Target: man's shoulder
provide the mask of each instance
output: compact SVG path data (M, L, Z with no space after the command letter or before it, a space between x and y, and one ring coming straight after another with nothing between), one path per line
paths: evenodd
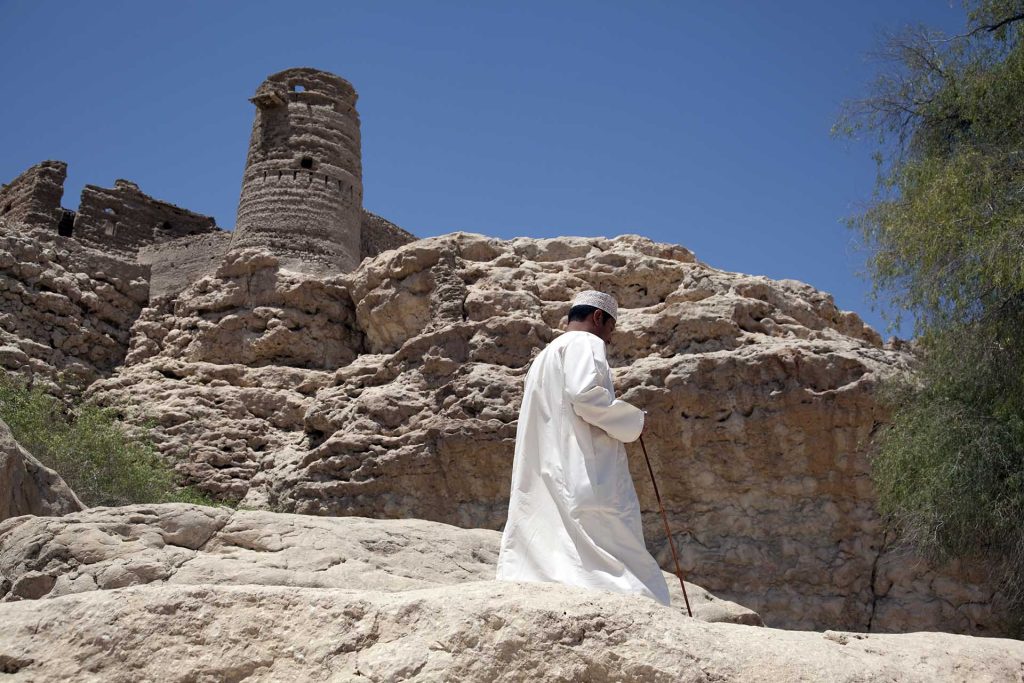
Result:
M561 353L567 346L586 343L585 336L593 336L586 332L574 331L568 331L562 333L543 348L539 354L546 355L553 353Z
M542 349L532 362L534 367L540 367L545 366L556 359L560 366L567 356L574 358L581 354L592 355L598 358L604 358L603 343L599 337L590 333L582 331L569 331L563 333Z
M584 331L571 331L563 333L553 344L560 341L564 347L588 348L597 351L604 351L604 342L597 335Z
M582 343L591 344L595 342L602 343L600 338L596 335L589 332L578 330L564 332L549 344L549 346L557 344L567 345L573 343Z

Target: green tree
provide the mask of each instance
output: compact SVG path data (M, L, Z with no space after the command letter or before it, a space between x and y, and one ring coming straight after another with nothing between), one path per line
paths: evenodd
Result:
M87 506L113 506L139 503L184 502L211 505L215 502L195 489L180 485L173 469L156 452L153 446L143 437L132 438L125 433L112 411L87 402L69 408L39 388L30 388L5 373L0 373L0 419L7 423L15 439L44 464L57 472Z
M873 469L882 509L893 516L909 540L934 558L981 557L992 570L992 578L1016 614L1024 605L1024 42L1024 0L989 0L967 4L967 26L964 35L949 37L923 27L911 28L886 37L880 54L889 64L869 88L868 97L847 103L834 131L841 135L869 135L875 146L878 175L874 196L864 211L849 221L869 252L868 268L876 296L890 300L896 313L913 317L919 360L914 376L893 381L882 392L892 411L892 423L881 433Z

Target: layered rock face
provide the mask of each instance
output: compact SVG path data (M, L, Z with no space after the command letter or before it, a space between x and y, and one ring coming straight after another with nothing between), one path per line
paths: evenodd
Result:
M421 518L469 527L501 528L505 520L516 423L523 378L531 358L558 333L573 293L589 287L614 292L623 311L610 350L620 396L650 411L647 442L686 570L697 583L762 613L768 625L886 631L935 628L974 633L999 632L1002 616L979 568L955 566L932 568L894 547L875 509L869 473L868 438L885 419L873 396L878 379L907 367L908 356L887 346L854 314L838 310L829 296L801 283L723 272L698 262L688 250L636 237L500 241L464 233L415 242L365 262L350 275L316 279L281 268L277 259L259 251L236 252L217 273L143 313L136 324L126 366L90 390L101 401L143 407L133 419L156 419L159 445L202 489L249 505L317 515ZM649 546L665 567L671 562L646 469L635 445L629 448Z
M753 614L692 587L696 619L687 618L678 606L664 607L648 599L550 584L518 584L492 581L498 532L462 529L416 520L331 519L172 505L90 510L59 519L21 517L0 523L0 624L0 670L15 680L304 680L615 681L808 680L865 681L1017 680L1024 665L1024 642L922 633L903 635L787 632L739 625Z
M162 299L143 311L134 327L127 365L109 381L93 384L91 394L107 404L143 406L136 401L151 401L139 416L150 415L158 425L153 434L163 453L178 461L191 482L228 500L241 500L249 491L251 478L265 465L270 469L286 452L305 452L304 415L312 405L316 391L332 383L333 373L322 369L349 365L363 345L346 287L340 280L306 278L288 271L278 271L278 259L262 252L231 253L212 278L203 278L178 299Z
M0 367L51 388L56 394L69 385L83 388L100 376L107 375L122 363L128 348L130 327L148 300L148 269L87 248L76 241L44 230L0 220Z

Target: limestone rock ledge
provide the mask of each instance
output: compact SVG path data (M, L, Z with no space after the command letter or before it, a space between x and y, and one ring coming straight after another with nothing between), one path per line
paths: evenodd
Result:
M493 530L465 529L423 520L377 520L358 518L330 518L174 504L92 509L58 519L25 516L0 524L0 602L54 598L77 593L155 583L290 586L391 592L494 579L500 534ZM687 591L695 617L704 621L762 625L760 617L753 611L712 595L699 586L688 583ZM675 610L685 609L677 578L668 575Z
M515 584L481 581L392 593L299 587L173 585L141 586L0 605L0 669L13 681L105 680L110 682L223 680L270 681L296 680L391 681L649 681L653 682L760 681L1020 681L1024 665L1024 642L934 633L894 635L781 631L723 623L705 623L643 599L545 584Z
M752 612L689 586L697 618L687 618L678 603L666 608L644 598L560 586L492 581L499 533L422 521L319 517L169 504L92 509L59 518L17 517L0 524L0 670L12 681L102 680L107 681L279 680L640 681L783 680L1020 681L1024 670L1024 642L933 633L897 635L784 631L740 625L760 622Z

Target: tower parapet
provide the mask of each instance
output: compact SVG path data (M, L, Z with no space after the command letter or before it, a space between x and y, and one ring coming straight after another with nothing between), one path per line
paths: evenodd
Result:
M286 268L319 274L332 274L354 270L361 260L362 191L359 119L355 106L357 95L351 83L333 74L308 68L293 68L269 76L251 99L256 108L231 250L257 246L272 251Z

